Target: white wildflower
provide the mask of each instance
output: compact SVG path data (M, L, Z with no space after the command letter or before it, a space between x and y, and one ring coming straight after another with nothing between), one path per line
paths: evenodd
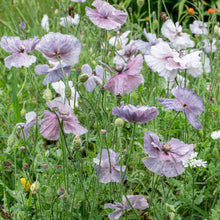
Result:
M211 139L217 140L215 139L220 139L220 130L212 132L211 137L213 138Z

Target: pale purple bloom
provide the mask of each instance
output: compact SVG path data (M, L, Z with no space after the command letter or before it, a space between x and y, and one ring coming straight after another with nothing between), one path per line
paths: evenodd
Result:
M25 21L19 20L19 29L23 31L24 30L26 29L26 24L23 22Z
M171 19L168 19L162 26L161 31L164 36L169 39L172 44L173 47L178 50L183 49L189 48L190 47L194 47L195 45L194 41L191 40L189 34L185 33L182 32L182 26L179 25L179 22L176 22L175 25Z
M50 62L50 65L45 65L47 64L41 65L37 65L35 68L35 73L39 75L43 74L47 74L43 82L43 85L47 85L49 83L57 82L59 80L64 78L64 73L63 75L62 68L65 74L66 75L70 75L71 71L71 66L63 62L61 63L62 67L61 69L61 67L59 62L53 63L54 62Z
M127 13L116 9L108 3L100 0L96 0L91 4L97 9L92 9L88 7L86 7L86 14L93 23L99 27L108 30L117 30L121 28L121 27L126 21L128 15Z
M84 85L86 89L86 91L91 92L96 88L98 84L102 84L103 82L103 73L104 71L102 67L98 65L97 64L96 69L93 73L91 66L90 68L89 64L84 64L82 67L81 72L82 70L82 74L88 74L89 78L88 79L84 84ZM109 78L109 74L106 74L107 79Z
M71 90L71 96L69 102L65 97L65 86L64 82L60 80L61 81L56 82L51 84L54 89L56 92L57 93L61 95L61 97L58 97L53 100L61 101L62 103L66 102L66 105L68 102L73 110L74 106L74 101L75 103L76 108L78 105L78 100L79 96L78 92L76 92L73 86L73 82L72 81L68 81L69 86Z
M49 108L53 111L55 111L55 113L45 110L44 113L44 119L42 120L41 127L41 135L45 137L46 139L51 140L56 140L59 138L60 132L60 128L59 123L60 120L60 123L64 122L64 126L63 128L65 133L70 134L68 133L72 133L76 135L81 135L87 132L87 129L86 129L80 125L78 120L73 111L71 107L55 100L54 100L47 104ZM59 122L58 119L58 117L59 118Z
M114 107L112 110L112 114L120 117L124 120L130 122L136 122L140 124L145 123L154 119L159 113L156 107L142 106L136 106L136 107L130 104L128 105L124 105L124 102L120 102L121 106L119 107Z
M120 172L121 166L120 168L119 161L120 161L118 158L120 154L119 153L115 153L112 149L109 149L109 155L107 149L102 149L101 155L101 159L100 157L100 153L98 153L97 157L93 159L93 162L97 164L94 168L96 172L96 174L99 174L99 182L103 183L116 182L121 182L121 176L124 176L125 166L122 166L122 173ZM99 167L99 163L100 165L100 170ZM110 162L109 160L110 157Z
M214 38L213 37L212 44L209 39L205 39L203 40L204 44L204 48L206 52L207 53L211 53L209 52L214 53L215 52L217 48L216 47L215 42L216 44L216 39Z
M184 161L188 160L193 152L193 144L188 145L178 139L172 138L169 142L165 143L164 142L160 143L159 138L156 134L150 131L146 131L144 135L144 151L148 154L149 158L145 159L142 160L146 167L151 171L161 176L165 175L167 177L174 177L179 175L184 172L183 161Z
M51 32L43 36L36 48L38 50L42 53L44 57L50 61L55 62L57 62L62 61L68 65L73 65L77 63L79 59L79 57L81 50L81 44L79 40L73 35L66 35L59 33L55 33Z
M203 68L201 60L201 56L199 55L203 52L201 51L194 51L194 52L187 54L181 57L181 64L180 71L187 71L187 74L189 74L193 76L194 77L198 77L202 75L203 73Z
M147 33L145 28L144 30L144 34L148 41L149 42L147 42L140 40L136 40L135 43L136 48L142 52L144 54L149 55L151 52L151 47L154 46L160 42L162 41L164 41L160 38L157 39L156 35L151 33Z
M140 73L141 70L143 65L143 58L141 54L139 54L129 63L125 66L121 68L121 70L117 73L110 79L108 80L104 86L104 88L108 90L114 94L115 95L123 94L127 94L135 90L140 84L144 82L144 78L143 77Z
M42 19L41 22L41 26L47 33L49 30L49 18L47 14L44 14Z
M122 214L123 211L131 208L131 207L128 202L125 196L123 195L122 199L122 203L116 202L114 204L110 203L105 204L104 207L105 209L108 208L116 210L108 215L109 219L114 220L118 220ZM147 201L143 195L128 195L127 197L129 201L133 208L139 209L140 210L144 210L146 209L148 205Z
M202 21L195 20L192 25L191 23L190 26L189 26L192 33L196 35L200 35L205 34L203 35L208 35L208 31L209 32L207 28L207 24L202 22Z
M173 89L172 88L172 93L176 98L177 99L173 99L159 98L157 99L163 106L169 110L173 109L177 111L184 111L188 121L196 130L202 128L201 124L196 116L201 114L203 112L204 108L204 102L202 98L199 95L195 94L193 90L185 88L182 88L178 86Z
M178 52L174 50L172 50L167 42L161 42L156 45L152 47L151 48L151 54L149 55L145 55L144 57L147 64L154 72L158 72L158 75L169 79L170 80L174 79L176 77L178 69L182 67L181 66L182 61L180 57Z
M127 44L128 40L127 36L128 36L131 31L127 31L125 32L119 36L114 37L116 36L114 36L109 39L109 44L111 44L111 45L116 47L117 49L120 48L120 49L122 48Z
M26 123L19 123L16 125L22 127L23 132L22 130L19 136L23 139L27 140L29 137L31 127L33 127L36 123L36 114L34 111L30 112L29 112L25 115ZM38 125L41 125L41 120L42 119L38 118ZM24 137L23 135L24 133Z
M0 45L3 49L9 53L14 53L3 60L5 61L5 66L9 69L14 66L14 67L19 68L23 66L28 67L33 64L36 60L36 57L31 55L26 54L32 52L35 48L39 41L38 37L35 37L31 39L25 40L20 40L20 38L18 37L11 37L3 36L1 39Z
M75 25L75 26L79 24L80 18L78 14L75 14L73 19L73 17L68 15L67 17L61 17L60 20L60 25L66 27L70 27L71 25Z

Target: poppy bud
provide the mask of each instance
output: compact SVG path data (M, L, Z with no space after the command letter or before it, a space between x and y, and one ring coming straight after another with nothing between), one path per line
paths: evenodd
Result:
M64 188L62 187L60 187L57 192L57 195L60 196L64 194L66 192Z
M124 125L124 121L120 118L117 118L115 121L115 126L118 127L122 127Z
M26 111L23 107L20 112L21 116L24 117L26 113Z
M82 145L82 143L80 137L77 135L76 135L73 140L73 150L75 151L79 151L81 149Z
M89 75L87 74L83 74L79 76L79 81L83 83L87 81L89 77Z
M38 181L34 182L31 186L30 189L33 194L36 194L37 192L40 188L40 183Z
M217 35L219 34L219 29L218 25L215 25L214 28L214 34Z
M144 0L137 0L137 3L138 7L141 7L139 8L143 7L144 4Z
M71 93L72 93L71 89L69 85L68 84L65 88L65 96L69 101L71 98Z
M46 101L47 103L51 101L52 97L52 93L50 89L48 88L46 89L45 89L43 93L43 97Z

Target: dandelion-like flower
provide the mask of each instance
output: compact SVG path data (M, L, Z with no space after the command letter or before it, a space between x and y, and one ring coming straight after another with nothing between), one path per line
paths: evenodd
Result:
M199 120L196 116L201 114L203 112L204 108L204 102L202 98L198 95L194 93L193 89L182 88L178 86L174 88L173 88L171 92L176 98L177 99L172 99L158 98L157 101L161 104L167 109L169 110L173 109L177 111L184 111L185 114L188 121L196 130L202 128L202 126Z
M25 40L20 40L20 38L18 37L10 37L4 36L1 38L0 45L3 49L9 53L11 53L13 54L4 59L5 65L8 69L12 69L10 68L14 66L14 67L19 68L23 66L28 67L34 63L35 61L36 63L36 57L32 55L30 55L26 54L32 52L35 48L39 41L38 37L35 37L31 39Z
M190 158L190 157L193 152L193 145L191 144L189 145L177 139L173 138L168 142L166 143L160 143L159 138L156 134L150 131L146 131L144 135L144 151L148 154L149 158L145 159L142 160L146 167L151 171L161 176L174 177L179 175L184 172L183 161L185 161Z
M121 106L119 107L114 107L112 110L112 114L120 117L124 120L130 122L136 122L140 124L145 123L154 119L159 113L156 107L142 106L136 106L136 107L130 104L128 105L124 105L124 102L121 102Z
M178 86L174 88L173 88L171 92L176 98L177 99L173 99L159 98L157 99L163 106L169 110L173 109L177 111L184 111L188 121L196 130L202 128L201 124L196 116L201 114L203 112L204 108L204 102L202 98L199 95L195 94L193 90L186 88L182 88Z
M50 61L54 62L58 62L62 61L68 65L73 65L77 63L79 59L79 57L81 50L81 44L79 40L73 35L67 35L59 33L60 32L56 33L51 32L43 36L36 48L38 50L42 53L44 57Z
M101 155L99 152L97 156L97 157L93 159L93 162L97 164L94 168L96 172L97 175L99 171L99 182L103 183L114 182L120 182L121 180L121 175L124 175L125 167L126 166L122 166L122 174L120 171L121 167L119 165L119 160L118 158L120 154L119 153L115 153L112 149L109 149L109 151L106 149L102 149ZM99 167L99 163L100 165L100 170Z
M122 214L123 211L131 208L131 207L128 202L125 196L123 195L122 199L122 203L116 202L114 204L110 203L105 204L104 207L105 209L108 208L116 210L108 215L109 219L114 220L115 220L119 219ZM148 205L147 201L144 197L143 195L128 195L127 197L129 201L133 208L139 209L140 210L144 210L146 209Z
M36 123L36 113L34 111L30 111L32 112L29 112L25 115L26 123L19 123L16 125L22 127L22 130L24 130L20 132L20 137L25 140L27 140L29 137L31 127L33 127ZM42 119L38 118L38 125L41 125L41 120Z
M104 86L104 88L108 90L114 94L115 95L123 94L127 94L135 90L140 84L144 82L144 78L143 77L140 73L141 70L143 65L143 58L141 54L139 54L129 63L125 66L122 66L120 71L119 69L118 72L112 78L108 80ZM108 69L112 72L110 68L108 66Z
M29 179L27 182L25 178L21 178L20 180L22 184L22 188L24 188L26 193L27 192L28 192L31 186L30 183Z
M60 127L59 120L61 124L64 121L64 125L63 129L66 134L72 133L76 135L81 135L87 132L87 129L86 129L80 125L78 120L73 111L71 107L55 100L54 100L47 104L48 106L55 113L45 110L44 113L44 119L42 120L41 127L41 135L45 137L46 139L51 140L56 140L59 138L60 132Z
M93 23L99 27L108 30L117 30L121 28L121 27L126 21L128 15L127 13L116 9L108 3L100 0L96 0L91 4L97 9L92 9L88 7L86 7L86 14Z

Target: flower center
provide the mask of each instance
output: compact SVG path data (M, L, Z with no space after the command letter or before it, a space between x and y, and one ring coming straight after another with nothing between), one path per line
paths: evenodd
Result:
M163 145L163 150L165 153L169 152L170 148L171 147L167 144Z
M21 46L20 48L19 46L20 53L23 53L24 52L24 48Z

